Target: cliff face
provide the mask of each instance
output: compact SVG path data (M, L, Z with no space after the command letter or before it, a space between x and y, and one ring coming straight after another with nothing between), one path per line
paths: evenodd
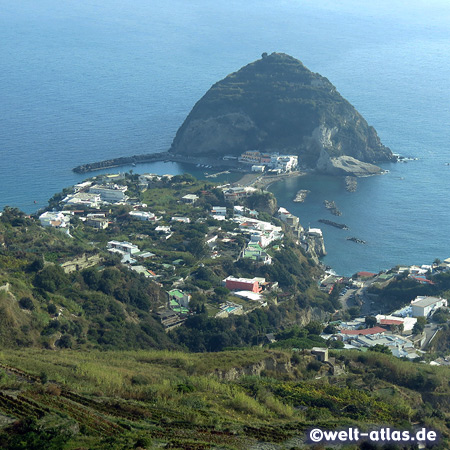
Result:
M374 128L369 126L365 120L348 101L344 99L327 79L309 70L298 60L285 54L273 53L244 67L215 84L196 104L177 133L170 151L176 153L195 155L238 155L246 150L251 150L288 152L299 155L302 163L315 168L321 154L334 158L346 155L365 162L373 162L393 159L391 151L381 143Z

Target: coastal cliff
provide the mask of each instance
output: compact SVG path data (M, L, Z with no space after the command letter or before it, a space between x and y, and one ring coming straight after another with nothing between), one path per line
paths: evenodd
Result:
M391 150L382 144L376 132L349 102L342 97L328 79L307 69L299 60L283 53L272 53L246 66L213 85L196 104L178 131L169 152L194 156L207 155L211 156L238 155L246 150L275 151L299 155L301 163L324 172L334 172L332 165L323 164L323 160L347 156L366 163L395 160ZM354 173L345 169L344 173Z

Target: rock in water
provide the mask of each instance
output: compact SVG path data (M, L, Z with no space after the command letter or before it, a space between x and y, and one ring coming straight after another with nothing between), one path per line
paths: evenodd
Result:
M255 150L295 154L299 155L301 164L329 173L358 174L377 173L376 166L360 166L358 162L373 163L379 161L396 160L391 151L381 143L375 131L348 101L344 99L327 79L307 69L299 60L283 53L272 53L246 66L213 85L209 90L196 104L176 134L171 147L171 152L189 155L204 155L221 157L225 155L238 155L247 150ZM344 155L353 159L343 159Z

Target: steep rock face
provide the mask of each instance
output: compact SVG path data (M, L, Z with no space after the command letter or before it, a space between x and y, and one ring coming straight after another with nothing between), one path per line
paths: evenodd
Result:
M308 245L308 249L307 252L310 257L318 264L319 262L319 258L324 256L327 254L326 251L323 236L313 236L309 235L304 238Z
M381 143L376 133L350 103L345 100L327 79L309 70L298 60L285 54L273 53L244 67L215 84L196 104L177 133L171 147L171 152L193 155L238 155L246 150L290 152L299 155L303 164L316 167L320 154L326 152L331 158L347 155L364 162L373 162L394 159L391 151Z
M381 173L381 169L377 166L373 164L363 162L353 157L349 156L330 157L330 156L326 150L322 150L316 165L318 170L331 175L358 176L364 176L375 175Z

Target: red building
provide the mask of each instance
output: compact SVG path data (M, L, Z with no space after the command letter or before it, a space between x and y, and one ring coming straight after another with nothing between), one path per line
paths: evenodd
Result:
M253 292L258 293L262 291L262 289L260 286L260 282L264 282L264 279L254 278L253 279L239 278L232 277L230 276L224 280L226 288L232 290L244 290Z

